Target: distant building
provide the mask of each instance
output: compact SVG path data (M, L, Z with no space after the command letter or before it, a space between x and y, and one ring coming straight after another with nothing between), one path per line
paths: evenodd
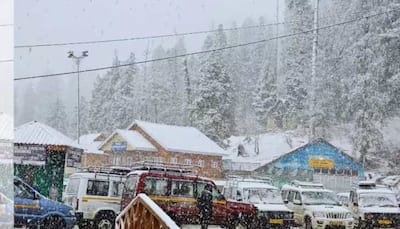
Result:
M279 186L292 180L314 181L322 183L328 188L338 191L349 191L354 182L364 179L364 170L361 164L347 154L341 151L336 147L322 139L318 139L293 150L261 166L254 171L260 175L265 175L273 178Z
M130 165L136 161L141 161L145 160L159 162L165 162L173 164L181 164L198 167L199 175L215 178L221 177L222 173L222 157L226 152L197 129L193 127L176 126L139 121L135 121L125 130L117 130L106 139L99 149L110 155L111 163L115 165Z
M84 151L82 155L81 164L82 167L96 167L105 165L109 164L110 159L110 155L106 154L102 151L98 149L103 143L106 138L104 134L100 133L96 133L92 134L89 134L81 136L80 139L79 143L84 149Z

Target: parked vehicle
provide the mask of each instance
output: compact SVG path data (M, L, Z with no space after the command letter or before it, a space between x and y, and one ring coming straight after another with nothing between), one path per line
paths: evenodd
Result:
M121 207L124 208L140 193L145 193L154 201L178 224L199 224L199 211L197 205L197 199L203 190L206 184L212 185L213 205L213 215L211 220L211 224L216 225L221 225L226 227L233 228L238 224L251 225L256 215L257 210L254 205L232 200L227 200L218 190L214 182L210 179L198 176L178 165L158 164L150 164L137 167L128 174L121 200Z
M238 178L229 180L224 188L223 193L227 198L254 204L258 210L258 214L257 218L258 224L261 228L288 228L294 224L293 212L285 206L278 188L270 185L271 183L264 180L254 179L242 179Z
M48 229L58 229L62 228L71 229L76 223L76 218L73 209L69 206L63 204L49 199L39 193L21 179L17 177L14 177L14 222L15 226L22 226L35 227L39 226Z
M373 182L361 182L351 190L350 195L349 209L351 209L356 220L356 224L357 228L376 228L374 227L383 228L400 228L400 211L399 204L397 201L395 192L384 186L377 185Z
M7 197L2 193L0 193L0 228L13 228L13 201Z
M284 185L281 190L282 198L287 202L286 206L294 212L294 217L297 224L302 225L306 228L338 228L351 229L354 225L354 220L350 211L340 205L334 192L325 188L322 184L295 181L290 184Z
M123 184L130 169L122 167L106 167L102 168L86 168L69 176L69 181L66 188L64 202L72 207L76 212L78 219L78 224L81 228L85 228L90 225L94 225L98 228L113 228L115 223L115 219L120 210L120 206Z

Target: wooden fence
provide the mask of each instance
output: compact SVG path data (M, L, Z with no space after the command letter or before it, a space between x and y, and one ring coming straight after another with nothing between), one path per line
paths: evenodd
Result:
M145 194L139 194L136 198L132 200L130 204L117 216L115 226L116 229L180 229L171 218L155 203Z

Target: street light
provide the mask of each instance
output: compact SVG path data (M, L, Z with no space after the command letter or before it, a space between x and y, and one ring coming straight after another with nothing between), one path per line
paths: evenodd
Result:
M80 142L80 101L80 63L82 59L88 56L88 51L83 51L81 56L78 57L74 55L73 51L69 51L68 54L68 58L73 58L77 66L77 135L78 145Z

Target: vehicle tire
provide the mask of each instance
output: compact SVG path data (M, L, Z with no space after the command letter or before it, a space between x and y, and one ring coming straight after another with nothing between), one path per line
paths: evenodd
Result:
M57 216L51 216L47 218L42 221L40 228L53 229L65 228L66 227L65 223L63 219Z
M181 226L181 224L177 218L175 214L176 213L170 212L168 212L167 215L174 221L177 226Z
M310 217L306 217L304 221L304 228L307 229L312 229L312 225L311 218Z
M237 216L236 217L230 218L225 226L225 228L230 229L236 229L237 225L239 224L239 220Z
M115 223L115 214L110 212L101 212L97 214L95 220L95 228L98 229L114 229Z

